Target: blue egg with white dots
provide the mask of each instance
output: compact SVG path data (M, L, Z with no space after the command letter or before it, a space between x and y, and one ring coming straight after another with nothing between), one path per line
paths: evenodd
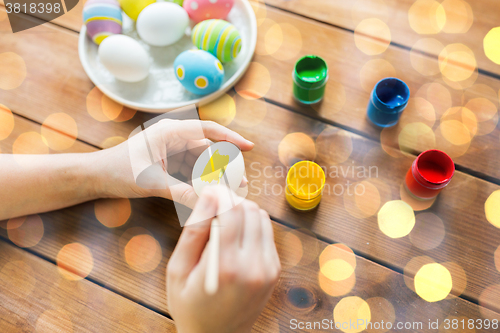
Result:
M212 93L218 90L222 85L224 78L224 69L220 61L215 56L208 52L203 50L193 50L184 51L184 52L178 55L174 62L174 69L176 77L187 90L195 94L204 95Z

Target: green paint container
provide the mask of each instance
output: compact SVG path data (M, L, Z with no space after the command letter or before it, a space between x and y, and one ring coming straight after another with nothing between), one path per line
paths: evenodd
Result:
M293 91L295 99L304 104L313 104L321 101L324 95L326 84L328 80L328 68L326 62L321 57L313 55L306 55L297 61L294 68L292 77L293 77L294 84Z

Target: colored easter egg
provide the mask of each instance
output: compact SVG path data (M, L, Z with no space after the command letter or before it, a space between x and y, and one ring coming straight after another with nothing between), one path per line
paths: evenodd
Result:
M83 20L86 27L88 36L98 45L106 38L114 34L120 34L122 31L122 12L118 2L114 0L88 0L85 4L83 10Z
M120 5L123 10L131 19L135 21L138 17L142 10L149 5L156 2L156 0L119 0Z
M168 2L157 2L146 7L140 14L137 20L136 28L141 39L151 45L158 46L163 46L170 45L176 42L184 36L185 36L185 31L189 24L189 20L188 15L183 8L176 4Z
M224 76L224 69L220 61L210 53L202 50L188 50L180 54L174 61L174 69L176 77L187 90L195 94L204 95L214 92L219 89L223 82Z
M188 12L189 16L193 21L198 22L209 19L223 19L227 16L234 4L234 0L184 0L183 7Z
M192 40L194 45L200 49L210 52L214 55L223 63L233 60L239 53L241 49L241 37L239 32L233 25L228 22L223 20L212 19L210 20L202 21L195 26L192 32Z

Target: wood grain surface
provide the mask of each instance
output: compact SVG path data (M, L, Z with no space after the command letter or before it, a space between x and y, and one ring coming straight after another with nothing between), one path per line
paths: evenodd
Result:
M498 182L498 92L500 82L488 75L473 73L471 79L457 86L439 74L424 76L413 67L415 63L436 68L438 60L426 55L414 54L393 45L379 56L368 56L357 47L352 33L259 4L255 6L259 20L259 41L254 61L244 78L227 97L234 101L235 109L200 110L203 119L214 119L257 143L255 149L245 155L250 191L249 197L271 213L284 270L277 289L254 329L263 332L288 331L291 318L307 321L331 319L334 307L346 295L355 295L373 303L381 319L391 319L391 306L397 321L443 320L448 317L498 318L500 293L490 292L500 277L494 262L500 231L487 222L484 213L484 202L498 186L488 181ZM40 215L44 230L43 237L29 250L53 262L64 245L77 242L90 249L94 260L89 279L160 313L168 313L165 300L165 266L181 231L172 203L161 199L124 200L91 202L56 212ZM80 3L76 9L49 24L16 34L3 34L0 52L15 52L25 61L27 74L22 84L14 90L0 90L0 101L14 112L15 129L0 145L1 153L12 152L21 133L41 133L40 125L55 113L66 112L76 123L78 140L66 152L86 152L111 146L125 139L132 130L155 115L124 109L120 112L91 83L80 64L77 52L77 33L81 25L81 7ZM383 203L401 198L401 184L415 154L432 146L450 152L461 169L474 175L457 172L452 182L429 210L416 210L417 224L409 236L394 240L381 232L377 223L376 213ZM338 172L326 178L332 192L326 193L319 208L309 213L297 213L287 205L283 192L287 166L300 159L309 159ZM364 116L371 88L377 80L390 74L408 82L413 98L398 127L382 131L372 126ZM305 108L293 100L290 74L296 59L307 52L322 55L329 64L330 76L325 99L320 105ZM439 303L427 303L412 290L414 274L429 259L443 264L453 272L453 294ZM328 244L342 242L356 253L356 273L341 282L322 284L318 256ZM349 29L347 11L351 10L352 22L366 14L348 8L351 4L269 0L274 5ZM135 271L123 251L133 235L149 235L147 248L155 250L155 239L161 248L161 256L145 264L151 272ZM475 136L460 147L444 140L440 124L449 119L462 121ZM445 45L458 36L473 49L480 68L493 71L468 36L480 34L492 22L486 15L484 22L475 23L466 35L433 35ZM112 209L113 205L130 205L131 214L124 225L116 228L105 227L96 217L100 209ZM494 111L482 112L483 100L471 108L477 123L465 121L462 109L442 117L449 108L463 106L477 97L493 103ZM404 26L398 33L389 22L394 43L402 36L412 44L420 37ZM334 190L347 189L349 184L363 184L370 190L364 195L337 194ZM362 177L350 173L353 167L376 168L377 177ZM335 17L319 17L319 5L340 6ZM387 4L400 22L408 0L396 5ZM63 124L54 123L55 130L65 135L72 135ZM437 221L438 228L425 229L426 220ZM0 235L6 240L16 238L0 227ZM381 47L368 36L363 42L371 47ZM8 31L8 20L0 20L0 31ZM258 95L265 99L247 99ZM419 203L405 199L416 207ZM38 20L25 15L25 20ZM284 34L280 43L279 29ZM474 4L474 13L480 12Z
M66 280L59 274L57 266L0 239L0 331L5 332L135 332L175 332L175 327L172 320L87 280L74 281Z
M296 0L265 0L259 1L294 13L353 31L357 28L363 20L372 19L377 19L383 22L390 29L391 41L406 48L415 48L420 51L432 54L435 58L441 54L431 45L418 45L418 41L425 38L433 38L445 46L450 44L461 43L465 45L473 51L480 69L496 74L500 74L500 67L485 56L483 48L483 39L490 30L498 26L498 21L496 14L500 9L500 3L494 0L474 1L433 1L391 0L378 1L368 0L346 1L332 1L322 0L318 1ZM440 2L443 6L446 18L441 24L443 29L439 29L439 23L434 29L433 25L436 21L436 15L431 10ZM374 39L380 38L375 29L362 31Z
M272 102L319 120L334 124L382 143L406 151L419 152L429 148L437 148L449 153L457 164L477 175L487 175L500 184L500 169L495 166L499 163L498 94L500 81L476 72L462 86L443 79L441 74L425 77L412 67L409 51L390 46L385 53L376 57L366 55L357 48L352 33L282 12L271 8L267 8L264 22L259 26L258 41L254 62L243 79L235 88L240 91L252 91ZM37 68L16 91L23 99L17 98L8 92L1 92L0 97L7 105L20 114L30 117L32 112L21 104L28 96L38 112L33 115L39 123L54 110L52 106L69 113L74 112L75 120L85 128L92 128L92 135L83 131L79 137L83 140L97 146L111 133L126 137L133 128L127 123L118 126L112 122L100 122L88 115L89 108L85 106L93 88L79 62L77 50L77 36L69 31L48 24L19 34L8 34L3 47L18 53L25 61L28 68ZM401 123L393 129L381 131L366 119L366 110L371 89L380 78L395 75L408 83L412 96ZM323 102L312 107L298 104L293 98L291 74L296 58L309 53L321 55L329 65L330 78ZM443 134L444 122L457 119L470 131L464 130L462 135L447 139ZM299 36L285 36L279 48L272 45L279 44L273 34L275 24L283 25L282 32L292 25L297 31ZM439 68L437 60L416 53L415 60L429 68ZM53 62L52 44L58 44L58 53L64 54L64 62ZM64 94L59 93L48 104L49 89L60 90L64 81ZM34 57L40 50L48 52L44 57ZM302 36L299 31L306 31L315 37ZM0 30L7 27L8 21L0 22ZM283 58L282 53L291 54L296 56ZM256 4L257 13L265 7ZM37 82L42 79L46 84L40 87ZM97 120L109 119L95 114ZM144 113L136 115L145 121ZM277 51L269 56L269 49ZM26 20L37 20L26 15ZM419 122L418 126L404 127ZM463 111L460 107L471 108Z

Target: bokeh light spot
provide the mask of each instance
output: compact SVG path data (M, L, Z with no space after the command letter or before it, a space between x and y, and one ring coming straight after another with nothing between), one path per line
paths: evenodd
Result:
M445 12L446 16L446 22L442 29L443 32L448 33L466 33L470 28L474 20L473 16L473 12L471 7L466 1L462 0L444 0L441 4Z
M484 52L489 59L493 62L500 65L500 27L495 27L488 32L483 41Z
M316 140L317 154L324 161L331 165L335 165L343 163L349 158L353 150L352 136L348 132L332 127L326 127L318 136Z
M260 26L262 23L266 18L266 14L267 12L265 4L263 0L256 0L249 3L251 4L251 5L256 17L257 21L257 26Z
M295 267L301 260L304 253L302 243L299 237L295 234L291 232L287 232L282 242L287 245L283 247L284 251L280 252L280 259L282 264L284 268Z
M129 199L125 198L118 199L101 199L95 202L94 207L95 214L97 219L104 225L109 228L113 228L121 226L126 223L129 218L131 214L131 205Z
M239 95L235 95L236 114L234 120L237 125L242 127L249 128L256 126L262 122L265 118L268 110L268 105L264 99L250 99L243 97Z
M33 132L27 132L20 134L13 144L12 149L13 154L49 154L49 148L46 143L46 140L39 133Z
M367 326L366 332L371 333L383 333L389 331L391 326L387 323L394 323L396 316L394 307L391 302L386 299L382 297L374 297L368 299L366 301L370 308L371 316L371 321L373 324L378 323L385 323L382 325L378 325L380 328L376 329L377 325Z
M430 102L425 99L421 97L415 97L409 99L408 104L405 110L402 114L399 121L399 127L403 128L407 125L411 123L423 123L429 127L433 126L436 120L436 114L433 106Z
M444 9L440 3L434 0L416 0L409 9L408 16L409 23L412 29L419 34L436 34L440 32L446 23L446 14Z
M10 291L18 298L25 298L30 295L34 288L36 283L35 273L29 265L22 261L12 261L7 263L6 263L0 271L0 287Z
M130 119L135 115L136 111L122 105L112 100L101 92L98 87L94 87L87 96L86 100L87 112L96 120L100 122L105 122L113 120L113 121L120 122L126 121Z
M435 302L443 300L448 296L452 289L452 278L450 272L443 265L436 263L430 263L422 266L415 276L415 291L420 297L428 302Z
M471 77L477 68L477 63L473 51L465 45L457 43L458 44L451 44L445 47L438 57L440 70L444 78L446 78L453 82L463 81Z
M318 273L318 283L321 289L328 295L333 297L337 297L345 295L351 292L356 283L356 275L352 274L349 278L341 281L333 281L325 276L320 270Z
M156 239L150 235L146 234L143 234L132 237L124 249L124 256L127 263L132 269L138 272L148 272L154 270L160 262L162 258L162 250L160 245Z
M414 197L406 188L404 184L401 184L400 189L400 196L401 200L405 202L411 206L414 211L420 211L425 210L429 208L433 205L436 200L437 196L431 199L425 200L421 200Z
M430 250L435 248L439 246L442 242L445 236L445 227L443 221L436 215L427 211L426 213L416 214L416 223L414 228L410 234L409 237L413 245L420 249L425 250Z
M354 36L355 44L359 50L368 55L377 55L386 51L391 42L391 32L386 23L377 18L370 18L362 21L355 27Z
M320 272L327 278L333 281L339 281L346 280L354 274L356 266L356 256L350 248L343 244L338 243L329 245L322 251L319 258Z
M111 99L107 96L103 94L101 98L101 108L103 113L109 120L113 120L117 118L119 116L122 111L124 107L120 104Z
M20 86L24 81L27 75L27 71L25 62L22 57L17 54L13 52L5 52L0 54L0 89L7 90L11 90L16 88Z
M323 264L320 269L322 274L332 281L341 281L346 279L350 277L354 272L353 267L348 263L342 259L333 259L335 260L330 260Z
M299 228L286 232L279 233L281 241L277 241L278 251L283 269L284 270L300 265L307 265L316 260L317 260L319 252L319 243L314 233L307 229L303 228Z
M478 122L484 122L489 120L493 118L497 113L497 107L489 100L485 98L475 98L470 100L469 100L465 106L466 109L473 112Z
M440 130L444 138L454 145L462 145L466 144L471 141L471 135L468 129L464 124L464 123L457 120L447 120L440 123Z
M236 105L234 100L229 94L225 94L216 100L210 103L203 105L199 106L199 115L201 120L211 120L216 122L224 126L228 126L232 122L235 117L236 113Z
M8 108L4 105L0 104L0 140L2 140L8 137L12 132L14 128L14 117L10 109Z
M59 273L65 278L73 281L80 280L88 276L94 267L94 262L92 254L89 248L79 243L71 243L64 246L59 252L56 258Z
M396 77L396 71L394 67L387 60L383 59L373 59L366 62L363 66L360 71L360 80L362 88L367 92L371 92L377 82L384 78L389 77Z
M267 53L276 59L281 61L285 61L296 58L302 48L302 36L299 30L291 24L287 23L280 23L272 26L265 35L265 46Z
M57 309L59 310L48 310L38 317L36 324L35 331L38 333L52 333L56 332L73 333L73 325L71 320L67 312L63 310Z
M414 277L419 270L426 264L436 263L433 259L427 256L417 256L419 257L414 257L405 265L404 272L404 281L407 287L415 293L415 288Z
M410 52L410 58L412 66L416 71L425 76L432 76L440 73L440 69L438 63L435 59L426 55L422 54L422 52L438 55L441 53L445 46L439 41L433 38L424 38L417 41L413 46Z
M345 209L354 217L359 218L366 218L375 215L380 208L381 198L380 193L375 185L366 180L353 184L350 191L345 191L343 196Z
M76 122L72 117L65 113L55 113L48 116L44 121L41 128L41 134L46 140L49 147L54 150L65 150L71 147L75 142L78 135L78 130Z
M400 150L405 152L414 151L424 151L435 148L436 144L435 136L433 130L427 125L421 122L406 124L402 129L398 137L398 141Z
M491 308L498 309L498 299L500 299L500 284L496 284L488 287L480 294L479 299L479 305L481 305L480 310L483 318L492 320L495 319L500 321L500 317L497 312L490 311Z
M485 211L486 219L493 225L498 228L500 228L500 190L496 190L489 196L485 203Z
M240 81L236 84L235 89L238 94L243 97L248 99L252 99L261 98L265 96L269 90L271 86L271 76L269 70L263 65L257 62L251 62L246 73Z
M384 204L378 213L378 224L381 231L390 238L400 238L409 234L412 230L415 224L415 217L413 209L405 202L401 200L393 200Z
M278 153L279 159L282 164L286 166L291 166L297 162L305 160L314 161L316 154L316 146L314 141L311 137L304 133L300 132L294 132L286 135L281 141L278 147Z
M101 146L103 149L107 149L118 145L126 141L127 139L121 136L112 136L114 137L109 137L104 140L101 144Z
M338 302L334 309L333 314L334 319L335 323L340 323L340 330L346 333L356 333L361 332L367 328L367 323L371 321L371 314L370 307L366 301L359 297L355 296L350 296L344 298ZM355 325L349 326L347 329L347 325L342 325L342 323L356 323Z
M10 219L7 223L8 236L11 241L18 246L23 248L32 247L38 244L42 238L44 234L44 227L42 219L39 215L31 215L27 216Z
M459 297L465 290L467 286L467 277L465 272L463 268L459 265L453 262L446 262L441 264L449 271L452 278L453 286L452 285L453 292L448 295L448 299Z

